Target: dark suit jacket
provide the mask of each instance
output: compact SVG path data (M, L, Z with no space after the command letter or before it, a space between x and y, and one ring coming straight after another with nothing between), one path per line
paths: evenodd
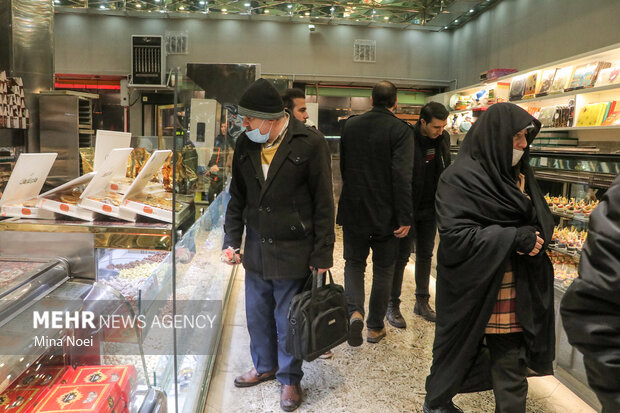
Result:
M340 160L343 188L339 203L337 223L344 226L348 230L364 234L383 235L391 234L398 227L412 224L412 175L414 147L412 130L409 124L399 119L387 108L375 107L367 113L349 118L344 126L341 139Z
M332 188L331 157L326 140L316 129L309 128L291 116L287 132L275 155L265 180L261 165L261 145L250 141L244 132L238 139L233 159L230 193L231 197L226 213L224 247L231 246L237 248L241 245L244 226L246 230L246 237L243 264L246 269L261 273L265 279L294 279L305 278L309 273L309 266L320 268L329 268L333 265L334 227L334 206Z

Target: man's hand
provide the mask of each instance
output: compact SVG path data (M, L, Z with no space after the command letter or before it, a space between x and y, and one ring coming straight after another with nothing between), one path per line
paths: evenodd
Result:
M223 262L229 265L234 265L239 264L241 263L241 259L238 248L236 249L230 246L227 248L222 250L222 253L220 259Z
M216 173L219 172L219 167L216 165L212 165L210 169L211 174L212 173Z
M402 226L393 232L395 237L399 238L403 238L407 236L410 229L410 226Z
M317 270L318 275L320 275L328 271L330 269L328 268L323 269L319 268L318 268L311 266L308 268L312 271Z

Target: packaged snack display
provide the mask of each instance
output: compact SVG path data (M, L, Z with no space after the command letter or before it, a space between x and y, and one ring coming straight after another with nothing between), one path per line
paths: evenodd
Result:
M36 218L45 219L54 219L54 213L39 208L40 200L38 196L41 189L57 156L57 153L34 153L32 154L21 154L18 159L9 178L7 185L0 199L0 216Z
M573 70L573 66L569 66L557 70L555 74L553 82L549 91L549 93L563 93L565 88L566 88L568 83L571 78Z
M128 148L130 145L131 133L102 130L97 130L96 135L96 141L94 158L93 163L93 169L96 173L100 167L101 168L104 162L112 151L113 149L122 148Z
M128 221L135 221L136 214L120 208L122 201L122 195L108 191L110 181L114 178L121 178L125 175L127 160L133 148L120 148L113 149L101 165L95 175L81 195L79 205L87 209L106 215Z
M611 66L611 64L607 62L597 62L593 63L585 64L576 67L571 79L567 87L567 90L571 90L590 87L594 86L595 81L598 74L601 69L607 68Z
M540 74L539 72L532 72L526 76L524 91L523 95L523 99L534 98L536 91L539 78Z
M526 76L519 76L514 78L513 77L510 88L509 100L511 101L516 100L520 100L523 96L525 90L526 82Z
M115 411L115 407L122 401L121 392L119 386L115 383L104 383L102 384L85 384L55 385L35 408L34 412L39 413L45 413L72 412L76 413L91 412L103 413Z
M554 69L550 69L546 70L542 73L541 78L538 89L536 92L536 97L546 96L549 92L551 88L556 71L555 67Z
M75 373L74 369L69 366L46 366L37 368L33 367L28 369L11 385L11 388L19 389L22 388L43 388L45 389L57 384L65 384L70 382Z
M611 102L609 108L608 113L605 119L602 124L602 126L620 126L620 101L616 100L616 101Z
M600 70L595 83L595 87L599 87L620 83L620 62L616 62L613 66Z
M576 127L595 126L600 126L607 113L609 106L609 102L601 102L592 104L584 105L579 112L577 119Z
M91 173L79 177L69 182L47 192L41 195L42 200L40 205L44 209L61 214L88 221L93 221L95 217L95 212L89 210L79 206L80 197L86 186L90 181L94 177L95 173Z
M30 389L26 388L18 389L12 389L10 388L0 395L0 412L22 413L31 412L35 409L37 403L43 394L43 389Z
M120 365L118 366L82 366L77 368L71 383L76 384L109 383L116 383L120 387L122 399L127 403L132 399L136 388L137 372L134 366L128 365Z

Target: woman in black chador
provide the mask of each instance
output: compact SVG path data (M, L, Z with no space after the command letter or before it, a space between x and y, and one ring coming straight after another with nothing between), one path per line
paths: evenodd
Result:
M553 267L545 251L553 233L554 221L529 165L528 147L540 129L540 122L518 106L508 103L499 103L490 107L469 130L454 164L441 175L437 191L436 206L440 242L438 252L436 309L437 317L431 372L427 379L424 412L461 412L451 401L457 393L494 389L497 413L524 413L527 393L527 375L553 374L554 346Z

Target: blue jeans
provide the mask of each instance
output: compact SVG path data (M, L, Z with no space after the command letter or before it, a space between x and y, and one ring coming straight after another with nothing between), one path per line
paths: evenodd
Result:
M288 326L287 315L293 297L303 289L306 279L263 280L262 274L246 270L245 280L246 310L247 325L250 337L250 350L255 369L261 374L278 368L276 377L281 384L292 385L300 383L303 375L302 368L302 360L296 359L285 351L285 340Z

